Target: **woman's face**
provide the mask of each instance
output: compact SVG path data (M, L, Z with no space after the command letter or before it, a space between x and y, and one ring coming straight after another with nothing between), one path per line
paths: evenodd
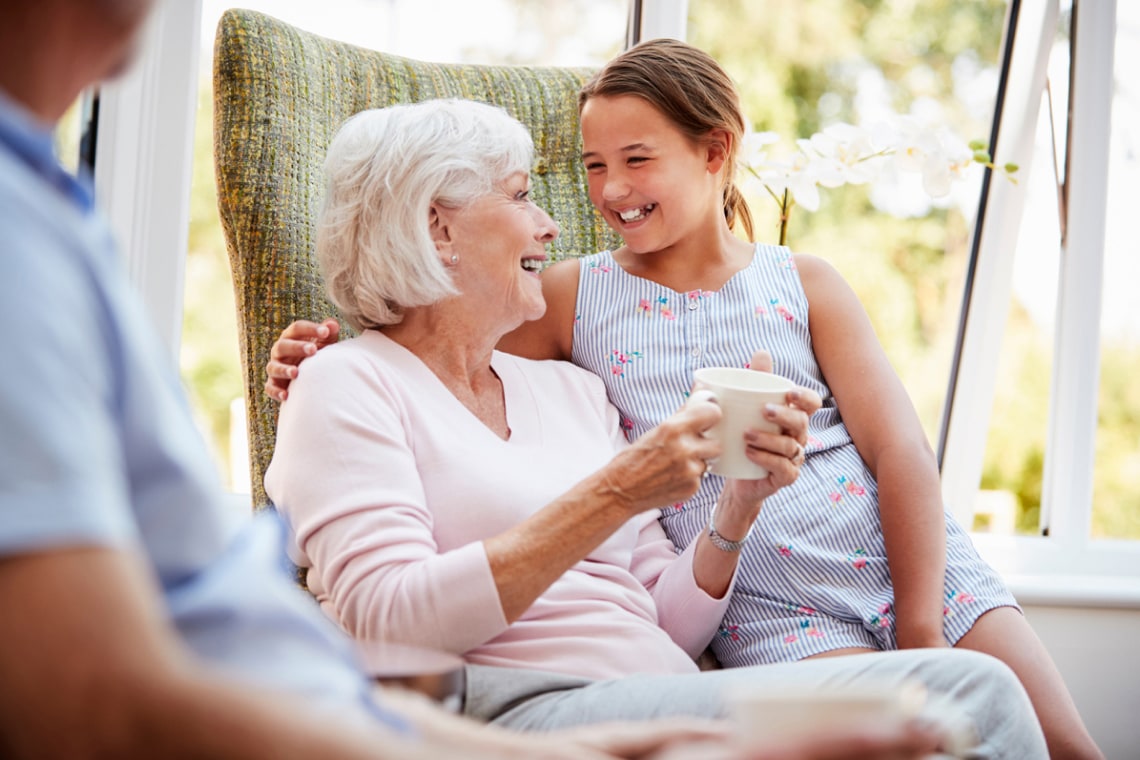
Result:
M710 164L709 151L680 131L658 110L642 98L634 96L599 97L588 99L581 112L581 128L583 139L583 159L587 172L590 199L609 225L622 236L629 249L638 253L658 251L677 244L718 214L722 215L721 186L717 164Z
M520 171L494 187L491 193L452 213L450 226L453 250L459 257L456 271L458 284L465 300L475 299L480 305L479 313L497 321L504 334L526 321L538 319L544 314L546 307L538 271L546 258L545 246L557 237L558 227L548 214L529 199L529 174Z

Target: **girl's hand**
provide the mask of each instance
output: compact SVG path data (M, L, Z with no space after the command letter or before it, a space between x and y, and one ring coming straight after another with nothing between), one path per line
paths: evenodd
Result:
M786 394L786 405L769 405L764 411L765 418L779 426L780 433L770 433L754 429L745 433L746 451L749 459L769 470L769 477L759 480L728 480L725 487L731 490L729 503L746 504L757 504L778 490L795 482L805 458L805 448L808 436L808 422L811 415L821 407L822 401L818 394L807 388L797 387ZM750 366L753 370L772 372L772 359L767 351L757 350L753 355Z
M944 635L942 626L943 622L941 616L936 620L930 621L930 626L903 618L896 619L896 641L899 649L928 648L945 648L950 646Z
M285 328L271 349L269 362L266 367L267 379L265 385L265 393L277 401L286 401L288 385L297 376L299 364L306 358L313 355L321 348L336 343L339 337L339 323L334 319L329 318L320 323L303 320L295 321Z

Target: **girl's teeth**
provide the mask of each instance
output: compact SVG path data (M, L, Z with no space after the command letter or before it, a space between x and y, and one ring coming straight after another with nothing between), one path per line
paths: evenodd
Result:
M640 220L645 217L647 213L653 209L654 205L649 205L649 206L633 209L619 213L620 218L624 221L629 222Z

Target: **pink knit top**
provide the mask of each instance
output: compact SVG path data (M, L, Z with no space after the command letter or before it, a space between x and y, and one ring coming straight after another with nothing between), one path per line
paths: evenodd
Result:
M510 437L505 442L473 416L416 356L377 331L323 350L304 364L281 411L274 458L266 476L266 490L291 527L291 557L310 569L307 583L326 613L357 638L398 641L457 653L472 663L538 669L601 679L637 673L681 673L697 670L692 659L707 645L722 618L728 597L713 600L696 585L692 572L692 547L679 555L658 524L656 509L633 519L561 577L515 623L507 625L482 541L526 519L611 458L627 444L598 377L564 362L536 362L496 352L491 364L503 383Z

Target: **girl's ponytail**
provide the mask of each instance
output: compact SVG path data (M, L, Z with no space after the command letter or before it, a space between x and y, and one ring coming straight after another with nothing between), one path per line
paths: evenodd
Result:
M724 189L724 214L730 229L734 230L739 222L749 242L754 242L754 226L751 212L746 200L735 182L729 180Z

